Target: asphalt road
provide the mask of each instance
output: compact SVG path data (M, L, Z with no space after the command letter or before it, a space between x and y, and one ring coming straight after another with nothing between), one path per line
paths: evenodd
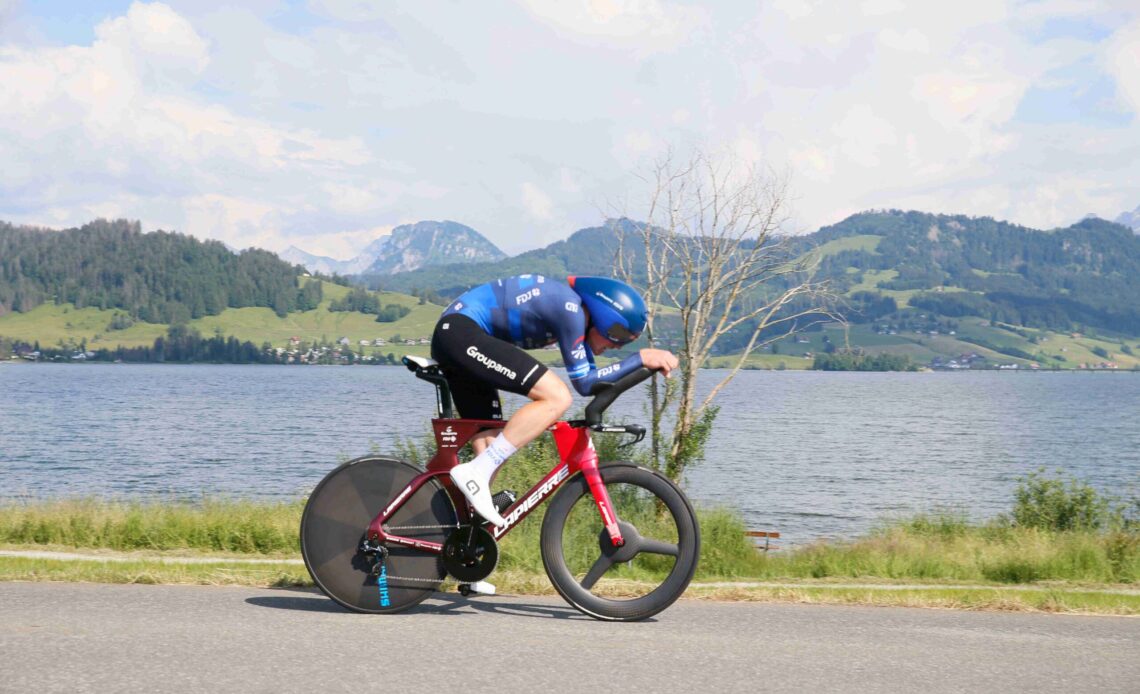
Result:
M426 692L680 691L989 692L1140 692L1140 619L905 609L681 601L655 619L633 624L605 624L580 615L558 599L443 595L406 614L375 616L350 614L317 593L222 587L22 583L1 583L0 588L0 692Z

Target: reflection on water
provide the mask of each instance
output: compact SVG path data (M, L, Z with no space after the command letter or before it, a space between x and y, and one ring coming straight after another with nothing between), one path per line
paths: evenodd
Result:
M956 509L981 519L1008 509L1016 477L1042 466L1086 477L1102 490L1135 490L1140 479L1140 374L1040 373L886 374L742 371L717 400L722 407L704 462L690 472L685 487L698 502L738 507L752 528L779 531L793 543L823 536L849 536L867 530L877 520L924 510ZM82 494L127 496L224 494L245 497L295 497L308 491L337 462L372 451L390 451L397 438L423 436L435 401L431 387L401 368L129 365L14 365L0 370L0 494L39 497ZM614 419L644 420L641 394L634 391L610 408ZM725 372L702 372L704 393Z

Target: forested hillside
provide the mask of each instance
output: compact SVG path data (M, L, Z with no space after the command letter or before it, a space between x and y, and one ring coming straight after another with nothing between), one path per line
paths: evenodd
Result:
M1140 238L1125 227L1094 218L1063 229L1041 231L990 219L896 211L860 213L814 234L791 239L794 253L815 253L820 259L818 278L829 280L848 323L816 323L808 333L777 340L758 355L760 367L793 364L822 353L901 357L937 368L993 368L1013 362L1036 368L1140 368ZM441 305L468 288L494 278L530 272L560 278L570 274L610 274L623 234L628 252L641 252L638 222L622 219L578 231L564 241L497 262L441 266L378 277L379 287L404 294L379 294L311 279L299 281L300 269L262 250L233 253L221 244L167 232L141 233L138 223L97 221L77 229L54 231L0 225L0 334L28 345L83 350L151 348L169 327L183 324L201 333L294 351L302 344L347 344L355 350L391 344L423 352ZM655 325L655 339L664 347L676 347L681 339L677 313L665 311ZM719 341L713 357L726 358L746 346L753 327L745 323Z
M184 234L163 232L142 233L138 222L98 220L75 229L52 231L0 223L0 316L11 311L26 312L47 301L83 307L120 308L128 314L125 319L156 323L178 323L238 307L268 307L281 317L292 311L313 309L322 301L320 282L298 283L299 269L266 251L253 249L234 254L218 241L200 241Z
M821 269L843 292L858 289L904 299L912 307L948 317L975 316L1001 322L1057 330L1075 330L1092 327L1140 335L1140 238L1124 226L1092 218L1063 229L1040 231L990 219L897 211L861 213L808 237L827 253Z

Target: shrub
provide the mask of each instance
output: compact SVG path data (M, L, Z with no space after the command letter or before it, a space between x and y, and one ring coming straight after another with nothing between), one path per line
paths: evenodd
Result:
M1113 508L1112 502L1086 483L1058 472L1058 478L1047 477L1042 469L1019 479L1012 516L1013 522L1019 526L1044 530L1064 531L1071 530L1099 530L1123 524L1123 514L1119 508Z

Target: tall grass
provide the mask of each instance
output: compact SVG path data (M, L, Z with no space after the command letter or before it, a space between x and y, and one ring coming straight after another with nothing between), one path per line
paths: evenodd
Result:
M1039 503L1069 507L1073 500L1050 495L1016 494L1014 507L1022 512L977 525L954 515L924 515L885 526L861 538L846 542L823 541L788 551L762 553L753 548L739 514L727 509L698 509L703 547L696 581L821 579L839 581L971 582L1019 585L1043 581L1125 584L1140 583L1140 534L1134 517L1123 511L1106 516L1094 527L1039 527L1016 518L1040 517L1071 518L1084 514L1027 514L1034 498L1046 499ZM304 501L256 502L233 500L174 501L103 501L98 498L0 504L0 544L104 549L239 553L292 558L298 554L297 532ZM499 569L539 577L544 573L539 548L543 506L503 539ZM505 466L497 486L524 492L557 460L552 441L526 449ZM619 567L620 578L650 578L668 570L672 559L651 557L628 568ZM656 523L644 500L616 497L625 517L635 517L642 531ZM1100 509L1100 497L1088 495L1078 486L1060 485ZM614 442L598 442L606 458L619 459L621 453L604 449ZM578 536L579 546L596 548L596 541L587 534ZM1041 474L1024 479L1021 486L1042 484ZM668 530L661 528L646 533L668 541ZM596 518L585 508L591 531L597 533ZM572 560L587 564L595 554Z
M0 543L23 545L47 545L78 548L97 548L124 551L153 550L187 550L272 555L287 555L297 552L297 532L303 502L257 502L217 499L195 503L175 500L115 501L83 498L49 501L8 503L0 507Z
M819 542L778 557L765 557L758 578L871 579L983 582L1017 584L1048 580L1097 583L1134 583L1140 580L1140 536L1131 532L1056 531L1017 527L994 523L978 526L950 517L920 517L879 530L870 536L846 543Z

